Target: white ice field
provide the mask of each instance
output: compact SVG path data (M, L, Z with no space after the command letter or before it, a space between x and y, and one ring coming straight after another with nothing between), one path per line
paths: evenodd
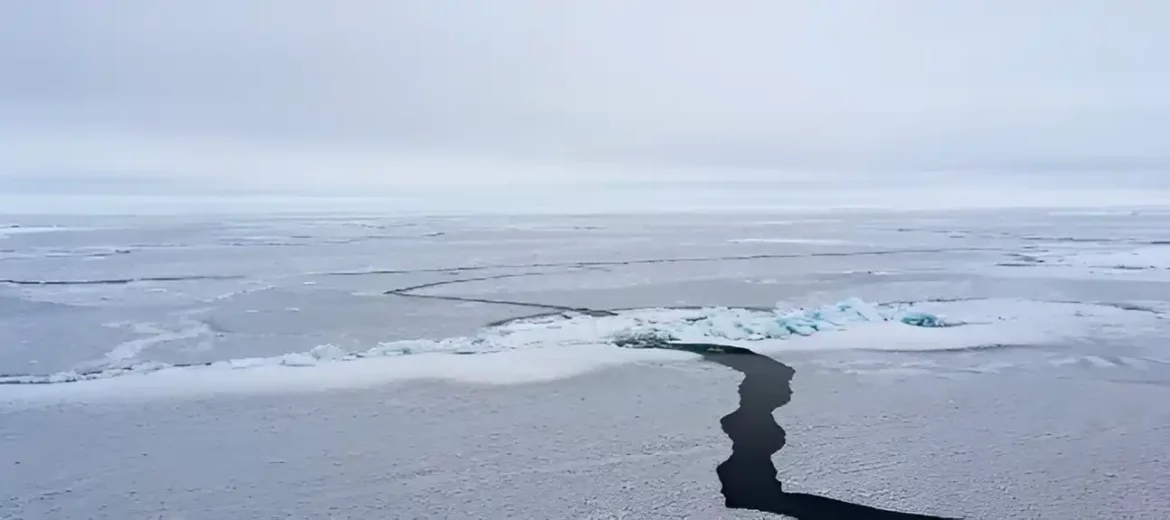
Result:
M1167 518L1170 509L1170 363L1170 211L1093 211L849 212L782 214L406 217L284 215L225 217L10 216L0 225L0 518L763 518L767 515L724 509L714 468L731 450L718 419L735 408L738 374L686 352L626 346L622 340L643 337L747 347L795 368L793 403L775 412L789 443L773 458L788 488L890 508L968 518Z

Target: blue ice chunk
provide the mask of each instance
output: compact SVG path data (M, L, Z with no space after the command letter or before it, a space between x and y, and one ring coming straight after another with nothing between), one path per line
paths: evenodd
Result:
M749 337L770 338L783 338L789 335L808 336L825 330L839 330L856 323L897 321L912 326L931 328L953 326L940 316L920 311L899 311L874 305L857 298L850 298L839 302L815 309L799 309L775 314L766 324L737 321L734 326L749 333Z
M817 331L816 324L808 320L801 318L791 318L782 324L791 332L799 335L806 336L811 335Z
M947 326L947 323L939 316L933 314L922 312L912 311L905 314L901 317L901 321L908 325L931 328Z

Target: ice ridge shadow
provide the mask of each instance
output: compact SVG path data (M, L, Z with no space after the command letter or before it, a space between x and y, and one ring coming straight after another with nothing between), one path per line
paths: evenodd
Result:
M772 412L791 401L792 394L791 381L796 370L778 361L745 348L713 344L664 342L657 344L629 345L644 348L663 348L695 352L705 359L743 373L744 377L738 389L740 400L738 408L721 419L722 428L732 442L732 455L717 467L716 471L722 486L721 490L728 508L766 512L784 515L800 520L958 520L954 518L893 511L812 494L785 492L771 457L786 444L786 432L774 419Z

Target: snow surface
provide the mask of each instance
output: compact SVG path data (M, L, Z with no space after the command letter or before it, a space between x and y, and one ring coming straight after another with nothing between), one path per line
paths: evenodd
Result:
M1095 252L1078 252L1064 257L1060 259L1062 263L1088 267L1096 267L1120 269L1170 269L1170 244L1166 245L1137 248L1131 250Z
M9 413L0 420L1 518L126 520L135 519L215 520L244 518L401 519L779 520L776 516L726 510L714 469L731 451L718 419L737 407L740 374L713 364L684 363L662 366L620 366L570 379L529 385L481 386L422 382L356 391L214 396L188 401L155 400L122 406L65 406ZM1038 374L960 374L947 379L923 374L899 379L796 368L793 401L775 414L789 441L774 460L788 489L895 509L979 519L1103 519L1164 520L1170 508L1170 464L1164 453L1170 387L1111 383L1070 369Z
M829 239L799 238L741 238L739 239L732 239L728 242L735 243L749 243L772 244L802 244L825 245L845 245L849 243L841 240Z
M774 460L787 489L896 509L971 518L1116 518L1164 520L1170 511L1165 443L1170 385L1170 269L1108 269L1062 263L1061 258L1142 250L1170 240L1170 215L1147 212L1108 215L997 211L974 213L547 216L392 218L366 215L163 218L20 217L13 224L91 231L12 234L0 247L0 374L57 374L45 384L77 378L70 370L110 369L105 379L60 384L0 385L0 518L180 519L269 518L413 518L764 519L769 516L725 509L715 469L731 449L718 421L736 406L741 374L681 351L616 347L614 340L641 335L741 344L773 356L795 369L793 401L775 413L789 440ZM607 319L570 313L507 321L559 309L627 310ZM796 237L845 243L729 243L741 237ZM836 307L854 297L873 304L871 309Z
M552 315L513 321L484 330L474 336L387 342L361 352L348 352L334 345L320 345L307 352L290 353L272 357L231 359L204 366L176 366L151 361L89 373L69 371L40 376L7 376L0 379L0 402L92 401L107 398L139 398L231 393L297 392L344 388L360 388L395 381L418 379L442 379L483 384L511 384L555 380L618 364L689 360L697 356L674 351L622 348L614 345L648 337L667 341L706 342L745 346L764 354L804 351L843 350L940 351L1026 345L1056 344L1105 335L1120 329L1127 335L1158 324L1157 314L1100 305L1001 299L876 305L854 298L818 308L764 311L732 308L636 309L610 317Z
M0 239L15 235L76 231L83 231L92 230L93 228L73 226L28 226L8 225L0 224Z

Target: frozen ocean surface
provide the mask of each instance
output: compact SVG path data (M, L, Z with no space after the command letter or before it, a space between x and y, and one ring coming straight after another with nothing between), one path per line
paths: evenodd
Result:
M713 468L730 453L718 419L735 408L738 375L689 352L635 347L639 338L748 347L795 368L794 400L776 413L790 440L774 458L787 488L896 509L969 518L1165 518L1170 512L1170 462L1164 451L1169 426L1170 352L1165 345L1170 307L1170 213L1159 211L995 211L784 214L408 217L293 215L223 217L13 216L0 219L0 505L2 518L764 518L724 508Z

